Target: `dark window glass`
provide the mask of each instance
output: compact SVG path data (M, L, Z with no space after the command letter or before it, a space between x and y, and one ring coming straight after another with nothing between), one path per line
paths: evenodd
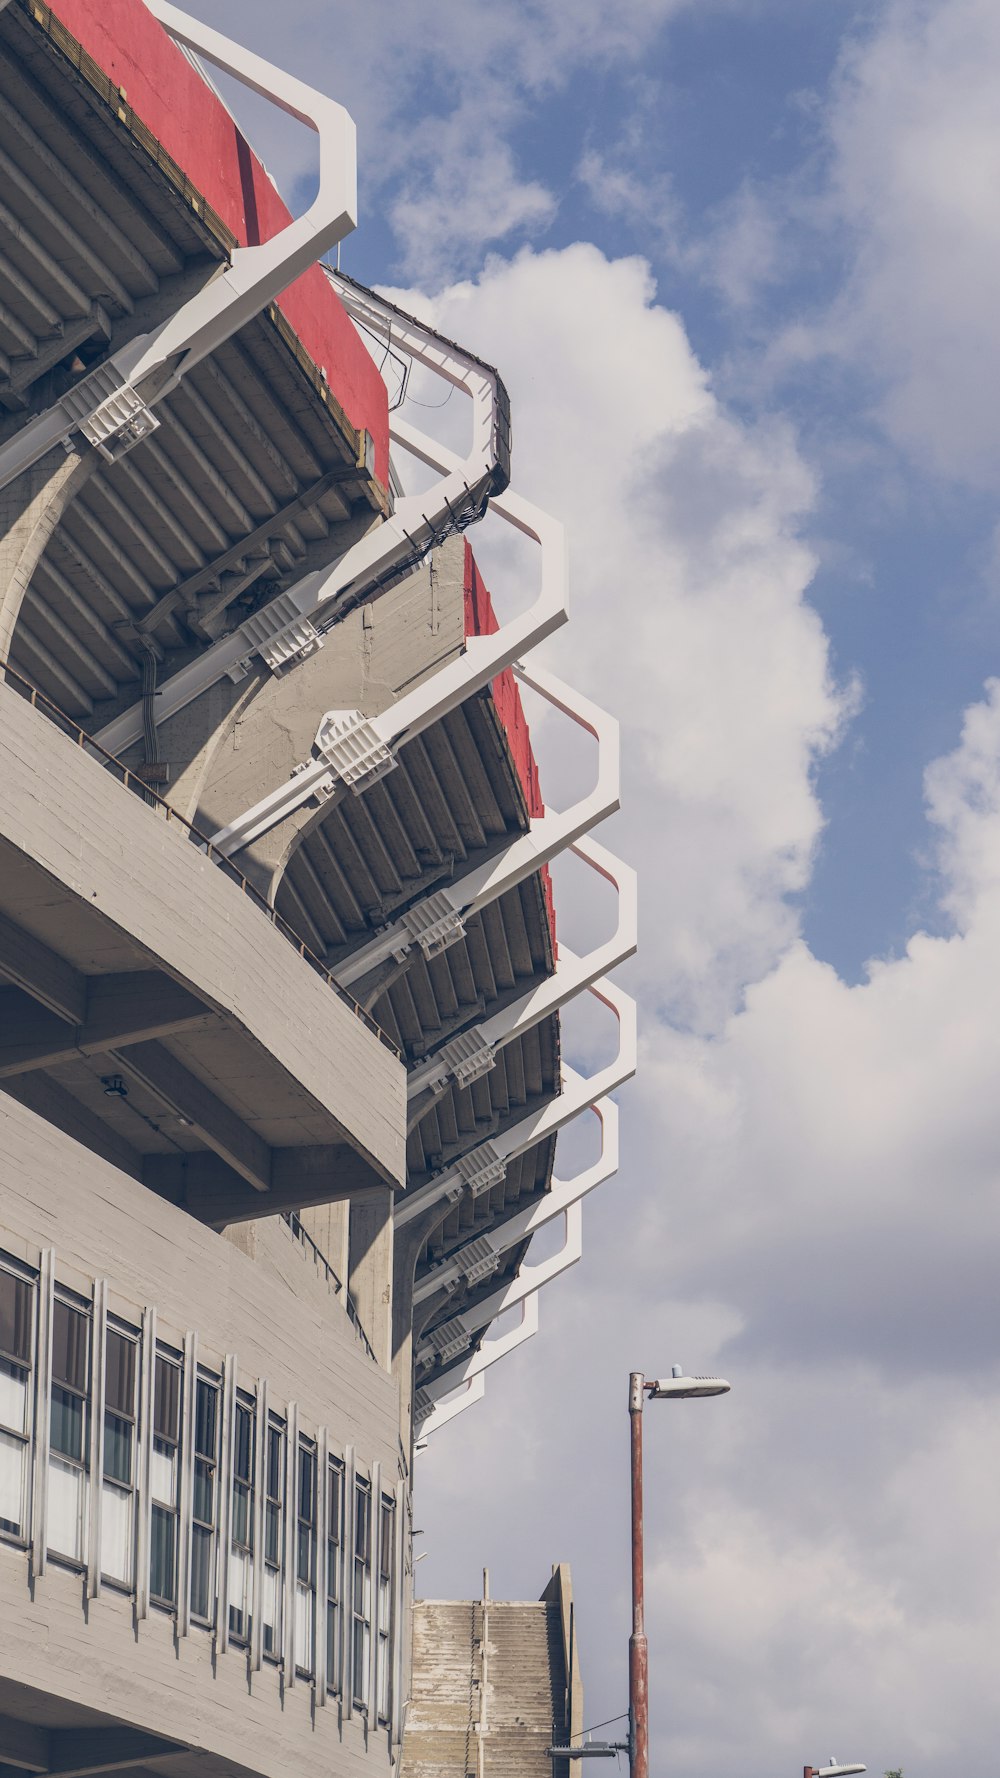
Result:
M193 1496L193 1518L210 1527L214 1522L214 1474L211 1466L202 1460L197 1460L195 1466Z
M276 1501L281 1500L282 1434L280 1428L270 1427L268 1435L267 1478L266 1492L269 1498Z
M26 1281L0 1270L0 1353L10 1358L28 1364L30 1357L31 1321L31 1285Z
M79 1463L83 1461L85 1403L83 1399L58 1385L53 1385L52 1393L50 1431L50 1445L53 1452Z
M175 1445L179 1440L179 1417L181 1376L180 1367L158 1355L155 1363L153 1429L155 1435Z
M106 1370L106 1406L112 1412L130 1417L134 1416L136 1347L135 1342L109 1328L107 1335Z
M234 1448L233 1469L235 1478L247 1484L252 1481L253 1449L253 1415L250 1409L237 1405L234 1435Z
M132 1422L109 1412L105 1417L104 1448L104 1478L129 1486L132 1480L132 1461L133 1427Z
M210 1619L213 1611L214 1599L212 1568L213 1538L211 1530L195 1525L193 1529L191 1559L191 1608L194 1615L204 1619Z
M232 1505L233 1509L232 1540L234 1545L244 1548L249 1548L251 1531L250 1520L250 1498L246 1489L238 1483L234 1488Z
M88 1375L89 1320L85 1314L57 1298L54 1303L52 1337L52 1374L54 1380L81 1394L86 1394Z
M212 1384L199 1380L197 1384L195 1411L195 1450L198 1455L214 1459L216 1455L217 1421L217 1388Z
M175 1519L173 1512L154 1503L152 1507L151 1533L150 1588L155 1599L171 1604L175 1603L175 1562L176 1558Z

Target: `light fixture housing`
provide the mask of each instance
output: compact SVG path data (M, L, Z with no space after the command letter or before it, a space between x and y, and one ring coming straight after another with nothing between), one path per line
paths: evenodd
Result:
M644 1386L651 1399L685 1399L720 1395L729 1392L731 1385L727 1380L715 1377L695 1377L685 1375L681 1366L675 1365L669 1378L648 1380Z

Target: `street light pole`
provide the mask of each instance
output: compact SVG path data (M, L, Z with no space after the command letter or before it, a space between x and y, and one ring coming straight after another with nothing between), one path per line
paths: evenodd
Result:
M644 1626L644 1553L643 1530L642 1419L645 1380L643 1373L631 1373L629 1383L630 1442L631 1450L631 1554L632 1576L632 1630L629 1642L629 1762L630 1778L648 1778L648 1649Z
M670 1377L647 1382L642 1372L629 1373L629 1394L631 1479L632 1631L629 1642L629 1778L648 1778L648 1654L644 1623L644 1589L642 1423L644 1400L647 1394L652 1400L689 1399L723 1394L729 1391L729 1382L719 1378L685 1376L681 1367L674 1365Z

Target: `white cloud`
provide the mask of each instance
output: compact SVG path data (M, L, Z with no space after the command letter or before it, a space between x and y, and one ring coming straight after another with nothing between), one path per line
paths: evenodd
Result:
M995 1546L997 1340L992 1309L1000 1250L1000 1029L992 986L1000 970L1000 681L967 713L960 745L927 773L928 813L947 933L916 933L902 956L874 962L860 985L848 986L801 942L787 897L807 880L821 818L810 776L850 705L830 684L824 633L804 598L813 562L801 536L814 490L787 427L742 424L718 403L676 317L656 304L647 268L581 247L499 263L433 305L442 327L500 363L512 386L518 486L568 519L574 546L574 618L551 657L623 717L630 779L616 842L640 863L646 905L638 979L646 1016L641 1075L626 1097L624 1172L587 1204L585 1261L543 1297L541 1337L490 1374L487 1405L455 1423L426 1457L419 1499L431 1557L420 1579L434 1595L477 1587L476 1560L490 1562L496 1595L531 1596L556 1558L575 1564L591 1721L622 1708L628 1611L624 1386L627 1369L679 1361L732 1376L732 1397L650 1416L646 1431L655 1761L690 1778L730 1770L760 1778L836 1752L918 1777L989 1763L998 1728L992 1667L1000 1607L985 1549ZM694 1030L669 1025L662 1010L691 1016Z
M491 263L481 280L450 289L431 306L444 333L468 341L502 368L513 399L515 486L568 522L572 548L573 622L549 651L556 666L578 675L589 692L628 720L624 846L646 870L647 896L642 956L656 998L683 1019L711 1025L731 1009L744 983L768 968L796 930L786 897L804 886L821 822L810 771L837 734L847 703L830 681L823 629L803 598L814 563L799 534L815 490L787 427L777 420L748 428L720 407L675 315L657 304L648 267L639 259L610 262L591 246Z
M996 126L996 72L1000 55L1000 13L990 0L896 0L877 15L875 26L849 48L833 91L828 121L833 153L831 195L834 207L853 247L853 267L824 332L823 345L864 362L885 392L880 412L894 437L934 471L994 488L1000 473L1000 419L992 391L1000 366L996 318L1000 289L1000 217L995 196L1000 176L1000 138Z

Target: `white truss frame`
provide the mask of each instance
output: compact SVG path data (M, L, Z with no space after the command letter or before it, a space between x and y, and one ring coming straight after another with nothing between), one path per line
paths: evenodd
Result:
M479 1330L488 1326L508 1309L540 1291L547 1284L582 1259L583 1241L582 1205L578 1200L563 1211L564 1233L563 1245L554 1255L533 1265L523 1264L515 1277L474 1306L459 1311L441 1326L463 1330L469 1343ZM417 1348L417 1362L434 1359L435 1347L431 1340L423 1340Z
M477 1045L490 1055L478 1072L485 1072L493 1066L497 1052L590 986L635 952L637 945L637 884L635 871L589 837L573 845L571 851L602 877L614 885L618 894L618 921L613 935L581 958L560 943L558 959L553 973L517 1000L472 1029ZM409 1071L408 1098L412 1101L427 1088L442 1092L453 1077L461 1081L464 1044L452 1039Z
M336 620L329 607L347 593L361 598L366 589L453 527L455 512L486 492L496 476L506 397L498 376L467 352L370 293L363 294L329 274L351 315L387 332L391 324L393 349L429 368L452 387L462 389L472 403L472 439L467 457L461 458L397 419L390 424L390 436L440 473L441 479L424 493L399 499L393 515L367 533L330 566L310 573L281 593L282 631L291 638L292 651L283 655L280 666L321 644L323 630ZM260 621L270 607L265 608L205 650L157 689L157 720L163 723L226 675L241 678L255 654L273 667L275 636L261 640ZM548 549L547 575L536 611L540 626L537 633L529 626L501 666L566 620L565 548L560 527L512 495L505 496L508 521ZM97 738L106 750L119 753L142 736L142 705L139 701L102 729Z
M618 1024L618 1052L611 1062L586 1078L564 1063L561 1072L561 1090L558 1096L538 1111L527 1116L496 1137L471 1148L412 1193L403 1194L396 1202L394 1217L396 1228L406 1226L430 1207L449 1197L456 1201L466 1188L462 1168L484 1150L507 1163L561 1128L627 1080L635 1072L637 1048L636 1009L632 998L607 978L601 978L588 989L614 1014Z
M531 820L528 829L485 863L474 863L452 881L433 890L438 917L429 955L461 937L466 920L579 840L620 806L620 742L618 721L547 670L517 662L514 667L514 676L594 738L597 744L597 772L593 789L566 811L551 811ZM331 970L340 986L349 987L389 957L401 957L423 940L410 916L405 914L357 949Z
M108 436L107 425L133 425L178 384L183 376L268 304L357 225L356 130L346 108L164 0L146 0L150 10L170 35L317 132L319 140L319 187L313 203L266 244L234 248L230 262L158 327L132 340L0 448L0 489L76 429L93 438Z
M417 1438L421 1441L471 1406L485 1398L485 1376L480 1373L464 1385L462 1392L444 1401L435 1403L430 1412L422 1422L415 1419Z
M593 1189L617 1173L619 1161L619 1116L617 1104L608 1096L597 1101L592 1109L601 1126L601 1151L597 1161L567 1181L553 1179L550 1191L538 1203L531 1205L477 1236L477 1240L486 1242L499 1256L581 1202ZM442 1288L447 1289L464 1276L463 1249L460 1248L438 1264L416 1285L414 1292L414 1305L428 1300Z
M538 1296L536 1292L522 1299L520 1319L513 1329L506 1334L484 1342L464 1364L421 1385L420 1389L436 1403L445 1401L451 1409L446 1418L450 1419L482 1397L482 1392L462 1394L453 1408L450 1399L453 1392L475 1382L488 1369L538 1332L539 1324ZM421 1440L445 1421L433 1411L416 1429Z
M321 720L314 746L316 756L304 761L289 779L210 837L213 847L228 858L258 839L316 795L325 800L350 788L363 789L365 780L353 782L338 774L323 746L329 728L363 721L371 740L392 752L441 719L513 662L523 652L537 645L567 620L567 567L565 535L562 525L510 491L490 503L493 512L541 546L541 582L538 594L528 611L515 617L492 634L468 637L464 651L378 715L364 719L358 711L327 711Z

